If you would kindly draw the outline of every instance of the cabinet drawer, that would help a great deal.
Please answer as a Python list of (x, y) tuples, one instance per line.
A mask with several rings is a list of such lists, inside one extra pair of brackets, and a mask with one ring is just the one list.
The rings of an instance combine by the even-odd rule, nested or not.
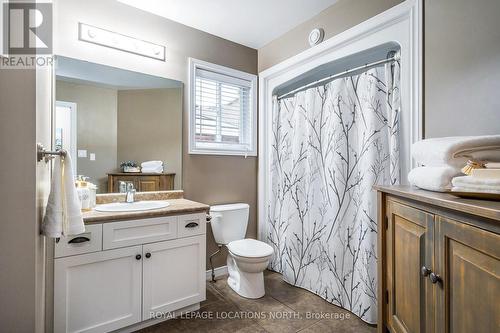
[(61, 237), (59, 241), (55, 244), (55, 248), (54, 257), (56, 258), (87, 253), (94, 252), (102, 250), (102, 224), (98, 224), (94, 225), (85, 225), (85, 232), (81, 234), (66, 237), (66, 236)]
[(178, 236), (179, 238), (192, 236), (195, 235), (205, 234), (206, 230), (206, 213), (200, 213), (194, 214), (182, 215), (178, 216)]
[(161, 217), (157, 218), (152, 218), (137, 220), (119, 222), (105, 223), (103, 225), (103, 248), (104, 250), (116, 248), (166, 240), (177, 238), (177, 217)]

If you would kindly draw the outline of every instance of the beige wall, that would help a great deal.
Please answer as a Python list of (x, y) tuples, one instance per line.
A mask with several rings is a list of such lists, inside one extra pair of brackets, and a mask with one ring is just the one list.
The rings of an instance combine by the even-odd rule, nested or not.
[[(55, 53), (64, 56), (164, 77), (182, 81), (187, 90), (188, 84), (188, 58), (192, 57), (254, 74), (257, 74), (257, 50), (246, 47), (163, 18), (149, 13), (140, 11), (113, 0), (55, 0), (55, 6), (57, 43)], [(250, 204), (250, 218), (247, 233), (247, 237), (256, 237), (257, 189), (257, 158), (218, 156), (188, 155), (187, 142), (187, 121), (188, 93), (183, 95), (183, 177), (182, 184), (187, 198), (211, 205), (236, 202), (245, 202)], [(166, 61), (163, 62), (79, 41), (77, 38), (78, 22), (84, 22), (161, 44), (167, 46)], [(209, 226), (207, 233), (207, 254), (217, 249)], [(225, 265), (225, 256), (219, 256), (215, 262), (217, 266)]]
[(258, 64), (259, 72), (268, 68), (309, 48), (308, 40), (308, 36), (311, 30), (315, 28), (323, 28), (325, 32), (325, 40), (358, 24), (388, 9), (397, 4), (402, 2), (402, 0), (340, 0), (309, 20), (299, 25), (285, 34), (269, 43), (258, 50)]
[(128, 90), (118, 90), (118, 127), (117, 154), (119, 162), (129, 160), (140, 162), (151, 160), (160, 160), (164, 162), (164, 171), (176, 173), (175, 182), (175, 188), (180, 190), (182, 175), (182, 88), (166, 89)]
[(500, 100), (498, 96), (500, 91), (500, 0), (425, 0), (425, 137), (465, 135), (500, 134)]
[[(107, 177), (106, 173), (117, 171), (118, 167), (117, 152), (117, 91), (114, 89), (105, 88), (84, 84), (79, 84), (68, 82), (58, 80), (56, 86), (56, 100), (60, 101), (73, 102), (77, 104), (77, 150), (82, 149), (87, 150), (87, 158), (77, 158), (77, 173), (90, 177), (90, 181), (98, 185), (98, 193), (107, 193)], [(90, 161), (90, 153), (95, 153), (97, 158), (93, 161)]]

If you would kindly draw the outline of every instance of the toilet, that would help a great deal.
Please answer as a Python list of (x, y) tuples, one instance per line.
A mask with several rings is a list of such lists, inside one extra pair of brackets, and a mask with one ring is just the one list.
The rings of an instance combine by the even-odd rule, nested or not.
[(211, 226), (216, 243), (224, 245), (228, 248), (227, 266), (228, 270), (228, 285), (237, 293), (241, 296), (253, 299), (263, 297), (265, 293), (263, 272), (266, 268), (273, 253), (273, 248), (264, 242), (252, 239), (244, 239), (246, 232), (249, 214), (249, 205), (244, 203), (238, 203), (236, 204), (217, 205), (210, 208), (211, 222)]

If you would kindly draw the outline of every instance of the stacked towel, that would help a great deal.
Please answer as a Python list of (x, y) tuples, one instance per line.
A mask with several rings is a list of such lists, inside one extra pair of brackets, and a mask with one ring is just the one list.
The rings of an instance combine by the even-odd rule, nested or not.
[(161, 161), (148, 161), (141, 163), (141, 172), (144, 173), (162, 173), (163, 171), (163, 162)]
[(453, 186), (452, 191), (467, 192), (476, 192), (493, 193), (500, 194), (500, 179), (479, 178), (471, 176), (462, 176), (453, 178), (452, 183)]
[(46, 211), (42, 224), (42, 231), (45, 236), (55, 238), (61, 237), (63, 235), (75, 235), (85, 232), (84, 222), (82, 216), (80, 203), (74, 182), (71, 159), (68, 153), (64, 158), (57, 156), (54, 161), (54, 167), (52, 176), (51, 191), (49, 195)]
[(452, 179), (462, 174), (460, 170), (464, 167), (469, 159), (477, 160), (500, 161), (500, 135), (491, 135), (487, 136), (450, 137), (440, 138), (436, 138), (423, 140), (413, 144), (412, 149), (412, 156), (418, 164), (423, 166), (416, 168), (409, 172), (408, 179), (410, 184), (427, 190), (443, 192), (449, 191), (452, 187)]

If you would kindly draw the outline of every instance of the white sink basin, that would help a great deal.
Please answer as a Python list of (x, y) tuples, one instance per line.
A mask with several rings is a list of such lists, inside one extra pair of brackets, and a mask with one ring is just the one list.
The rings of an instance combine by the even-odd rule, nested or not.
[(97, 205), (95, 208), (96, 211), (105, 212), (122, 212), (141, 211), (152, 210), (164, 208), (170, 205), (167, 201), (137, 201), (136, 202), (130, 203), (122, 202)]

